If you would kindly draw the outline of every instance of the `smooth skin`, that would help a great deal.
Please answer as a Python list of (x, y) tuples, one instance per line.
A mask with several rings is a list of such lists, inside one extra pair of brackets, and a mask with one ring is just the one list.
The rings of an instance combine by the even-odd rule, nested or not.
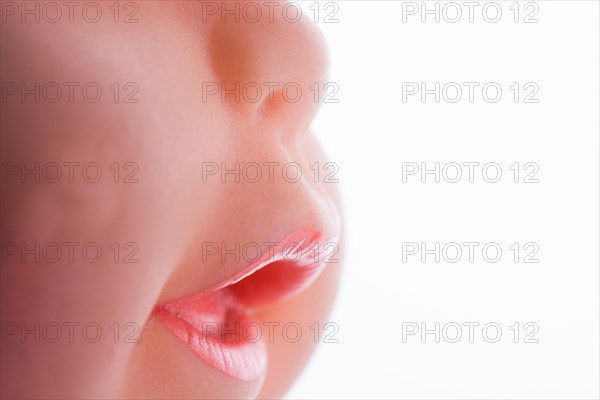
[[(63, 327), (63, 337), (55, 343), (19, 332), (2, 339), (0, 381), (2, 398), (281, 398), (297, 377), (316, 345), (309, 327), (317, 321), (322, 329), (335, 296), (341, 263), (329, 263), (315, 283), (299, 295), (257, 311), (259, 322), (296, 322), (305, 330), (301, 340), (293, 344), (278, 337), (268, 345), (268, 371), (253, 382), (236, 380), (208, 365), (150, 315), (155, 305), (197, 293), (225, 279), (241, 267), (241, 263), (202, 262), (202, 242), (266, 242), (304, 227), (319, 229), (327, 236), (340, 234), (339, 200), (334, 183), (315, 182), (309, 166), (328, 162), (308, 128), (319, 107), (308, 87), (317, 82), (326, 83), (327, 51), (318, 29), (306, 18), (291, 24), (276, 11), (273, 23), (264, 18), (257, 23), (222, 21), (218, 16), (203, 21), (203, 1), (139, 1), (138, 24), (115, 23), (111, 13), (93, 25), (76, 16), (74, 23), (65, 18), (56, 23), (22, 23), (17, 16), (1, 23), (1, 82), (98, 82), (104, 95), (97, 103), (84, 102), (78, 89), (73, 103), (63, 100), (54, 104), (11, 97), (1, 103), (1, 154), (3, 163), (95, 162), (102, 166), (103, 180), (90, 184), (77, 173), (72, 183), (65, 177), (55, 184), (6, 175), (2, 180), (1, 231), (3, 243), (100, 243), (106, 255), (96, 263), (86, 262), (76, 250), (75, 262), (36, 260), (32, 257), (7, 256), (1, 267), (1, 317), (4, 330), (12, 322), (27, 326), (77, 323), (73, 342), (68, 340), (68, 329)], [(203, 182), (204, 163), (297, 162), (302, 166), (303, 178), (293, 184), (277, 176), (274, 182), (235, 182), (231, 176), (224, 184), (217, 174)], [(219, 95), (202, 98), (205, 82), (297, 82), (305, 91), (298, 103), (287, 102), (279, 91), (270, 102), (222, 101)], [(132, 91), (122, 89), (126, 82), (136, 82), (138, 103), (115, 103), (109, 86), (119, 81), (123, 96)], [(115, 183), (110, 166), (119, 161), (122, 174), (126, 162), (135, 162), (137, 183)], [(90, 321), (101, 325), (103, 334), (96, 343), (82, 339), (81, 327)], [(123, 263), (124, 243), (136, 243), (138, 263)], [(107, 247), (116, 241), (122, 249), (116, 263)], [(138, 326), (139, 343), (126, 343), (125, 336)], [(112, 325), (119, 323), (117, 343)]]

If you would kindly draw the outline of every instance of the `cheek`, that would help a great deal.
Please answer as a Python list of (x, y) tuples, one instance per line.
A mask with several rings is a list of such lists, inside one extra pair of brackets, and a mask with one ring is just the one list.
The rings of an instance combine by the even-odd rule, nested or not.
[[(208, 104), (204, 104), (196, 89), (208, 66), (198, 62), (196, 52), (186, 51), (195, 61), (181, 60), (177, 70), (191, 79), (165, 79), (165, 71), (171, 70), (176, 60), (166, 59), (162, 53), (169, 43), (153, 42), (157, 62), (146, 64), (140, 73), (140, 59), (130, 49), (132, 45), (100, 35), (74, 35), (66, 30), (56, 34), (52, 42), (61, 45), (42, 49), (24, 39), (31, 47), (2, 59), (3, 73), (13, 81), (88, 82), (91, 75), (110, 93), (107, 82), (118, 82), (135, 77), (139, 90), (136, 104), (114, 104), (108, 95), (107, 101), (94, 104), (77, 103), (40, 104), (10, 102), (2, 105), (2, 162), (30, 169), (39, 163), (42, 176), (39, 183), (34, 175), (28, 174), (23, 184), (21, 171), (2, 181), (0, 227), (3, 243), (15, 244), (16, 251), (2, 263), (1, 296), (2, 319), (31, 327), (34, 323), (64, 325), (76, 321), (80, 327), (88, 323), (99, 324), (103, 334), (99, 342), (91, 343), (82, 339), (81, 331), (75, 331), (75, 342), (68, 342), (68, 332), (64, 330), (62, 343), (36, 343), (29, 339), (2, 343), (2, 386), (9, 392), (58, 397), (112, 397), (126, 368), (134, 345), (123, 342), (123, 335), (115, 336), (114, 327), (118, 325), (121, 334), (126, 323), (141, 331), (165, 283), (198, 230), (198, 221), (205, 221), (217, 200), (215, 188), (201, 183), (201, 159), (219, 158), (226, 139), (222, 134), (227, 117)], [(92, 58), (88, 50), (98, 46), (113, 50), (120, 65), (105, 65)], [(59, 182), (48, 182), (42, 173), (47, 163), (57, 163), (63, 171)], [(70, 63), (62, 59), (63, 48), (69, 48), (70, 54), (81, 54), (82, 69), (65, 70)], [(45, 254), (43, 250), (49, 244), (57, 244), (63, 253), (57, 260), (53, 251)], [(98, 166), (102, 176), (96, 183), (94, 168), (83, 172), (83, 167), (90, 162)], [(38, 246), (37, 254), (21, 254)], [(82, 249), (91, 244), (90, 257)], [(100, 248), (101, 257), (93, 256), (95, 248)], [(70, 179), (69, 164), (75, 171)], [(30, 382), (40, 383), (32, 389)]]
[[(201, 171), (195, 160), (203, 155), (185, 143), (199, 141), (181, 136), (188, 130), (169, 120), (178, 110), (164, 109), (162, 123), (155, 127), (143, 126), (148, 122), (141, 118), (134, 123), (143, 128), (127, 142), (121, 139), (129, 134), (121, 129), (137, 117), (134, 112), (126, 120), (98, 118), (94, 131), (88, 131), (87, 141), (81, 141), (81, 132), (73, 129), (47, 133), (46, 137), (37, 139), (35, 155), (26, 140), (9, 142), (2, 150), (3, 162), (14, 163), (18, 169), (37, 169), (40, 173), (27, 174), (23, 184), (21, 171), (3, 181), (1, 197), (3, 256), (2, 271), (2, 319), (31, 327), (37, 322), (65, 327), (66, 323), (76, 321), (80, 327), (88, 323), (100, 324), (103, 336), (96, 344), (83, 340), (78, 327), (73, 344), (66, 341), (69, 333), (63, 329), (63, 341), (59, 343), (3, 343), (3, 366), (28, 365), (26, 376), (14, 368), (2, 368), (4, 378), (24, 387), (31, 381), (42, 382), (39, 393), (93, 394), (112, 397), (125, 368), (134, 345), (123, 342), (126, 324), (141, 330), (165, 283), (197, 228), (195, 223), (213, 208), (214, 196), (209, 185), (198, 192), (195, 182)], [(44, 174), (44, 167), (50, 163), (60, 165), (62, 178), (53, 183), (55, 174)], [(42, 128), (39, 121), (18, 124), (19, 128), (35, 133)], [(48, 370), (53, 371), (51, 382), (45, 379)], [(218, 140), (207, 139), (204, 143), (216, 145)], [(83, 169), (90, 162), (100, 167)], [(120, 330), (116, 344), (114, 326)], [(10, 254), (4, 253), (10, 243)]]

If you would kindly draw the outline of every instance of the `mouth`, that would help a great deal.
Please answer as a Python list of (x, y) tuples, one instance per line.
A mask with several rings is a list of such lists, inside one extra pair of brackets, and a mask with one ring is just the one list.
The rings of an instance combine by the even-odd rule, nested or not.
[(326, 243), (321, 241), (322, 233), (311, 229), (302, 229), (291, 234), (281, 241), (271, 243), (257, 260), (251, 262), (237, 273), (208, 290), (173, 302), (157, 305), (153, 311), (153, 316), (165, 324), (167, 328), (190, 347), (192, 351), (209, 364), (226, 374), (237, 379), (247, 381), (257, 379), (266, 370), (267, 354), (261, 327), (252, 317), (254, 310), (279, 302), (300, 292), (310, 286), (324, 268), (327, 260), (323, 250)]

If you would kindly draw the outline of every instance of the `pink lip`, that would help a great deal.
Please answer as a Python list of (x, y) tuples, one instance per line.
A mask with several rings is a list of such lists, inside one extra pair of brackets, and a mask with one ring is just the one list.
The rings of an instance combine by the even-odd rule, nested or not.
[(277, 302), (299, 292), (309, 286), (317, 277), (325, 266), (323, 250), (324, 243), (318, 243), (322, 233), (311, 229), (303, 229), (293, 233), (263, 253), (263, 257), (249, 265), (210, 290), (173, 302), (156, 306), (152, 314), (160, 320), (181, 340), (187, 343), (196, 354), (215, 368), (235, 378), (242, 380), (252, 380), (257, 378), (265, 371), (267, 360), (266, 347), (259, 334), (261, 329), (260, 325), (252, 321), (251, 314), (253, 309)]

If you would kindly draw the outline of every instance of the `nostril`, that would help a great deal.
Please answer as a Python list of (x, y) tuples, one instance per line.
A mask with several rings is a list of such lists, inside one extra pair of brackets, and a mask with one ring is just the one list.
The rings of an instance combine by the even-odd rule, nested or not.
[(275, 119), (277, 115), (282, 116), (285, 112), (285, 108), (286, 104), (290, 103), (291, 99), (285, 94), (284, 89), (276, 89), (264, 96), (255, 114), (255, 119), (262, 122)]

